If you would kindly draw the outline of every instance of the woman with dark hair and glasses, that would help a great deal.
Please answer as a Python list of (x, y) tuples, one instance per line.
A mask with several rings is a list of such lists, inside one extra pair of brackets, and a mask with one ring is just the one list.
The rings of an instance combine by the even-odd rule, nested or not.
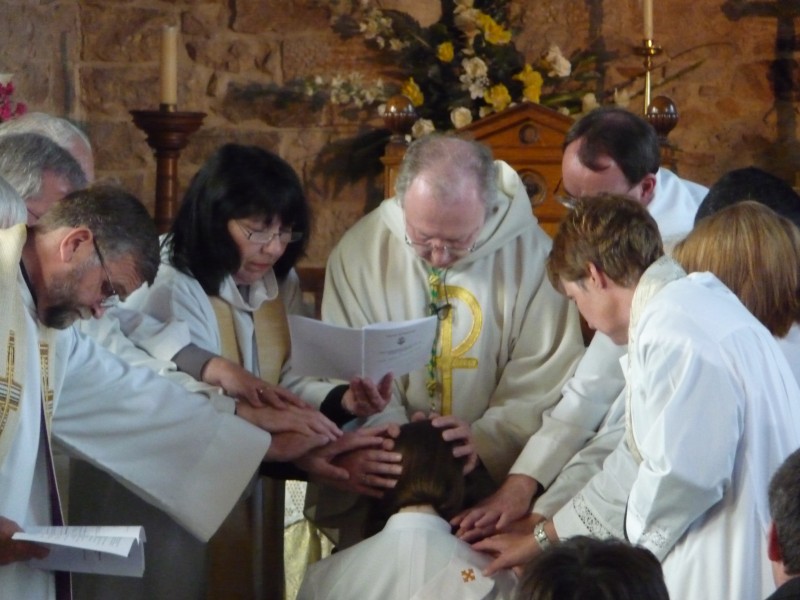
[[(299, 179), (290, 165), (279, 156), (256, 146), (226, 144), (216, 151), (193, 177), (171, 228), (162, 243), (162, 265), (155, 283), (139, 300), (139, 309), (163, 321), (178, 320), (186, 322), (193, 345), (180, 352), (192, 352), (194, 356), (181, 358), (199, 361), (197, 371), (213, 356), (227, 357), (272, 386), (260, 399), (274, 409), (265, 427), (272, 432), (291, 431), (302, 433), (328, 419), (299, 401), (298, 395), (319, 404), (325, 398), (328, 412), (340, 422), (370, 413), (370, 406), (388, 403), (391, 375), (377, 387), (368, 381), (355, 380), (349, 385), (338, 386), (291, 375), (288, 361), (290, 346), (286, 313), (305, 313), (294, 265), (303, 254), (310, 234), (310, 210)], [(238, 515), (238, 527), (246, 533), (252, 522), (236, 509), (211, 542), (211, 562), (215, 565), (224, 560), (234, 561), (247, 572), (251, 559), (226, 546)], [(211, 595), (249, 597), (238, 590), (209, 588)], [(302, 525), (302, 493), (300, 502), (292, 504), (292, 518)], [(238, 578), (247, 594), (252, 585), (246, 576)], [(198, 578), (204, 578), (204, 565), (198, 565)], [(280, 552), (272, 547), (264, 552)], [(240, 402), (239, 411), (248, 407)], [(276, 396), (286, 402), (275, 402)]]

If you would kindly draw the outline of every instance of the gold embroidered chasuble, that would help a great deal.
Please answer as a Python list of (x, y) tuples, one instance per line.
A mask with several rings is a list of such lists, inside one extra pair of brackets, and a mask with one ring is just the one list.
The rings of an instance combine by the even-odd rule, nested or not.
[(9, 229), (0, 230), (0, 271), (4, 276), (5, 285), (0, 287), (0, 340), (4, 341), (0, 356), (0, 464), (2, 464), (12, 445), (19, 425), (20, 409), (24, 382), (26, 377), (24, 361), (15, 360), (17, 356), (25, 357), (29, 344), (37, 344), (39, 348), (41, 388), (42, 392), (41, 399), (47, 435), (49, 441), (54, 405), (54, 393), (52, 387), (54, 363), (51, 354), (57, 331), (38, 324), (38, 340), (27, 340), (25, 323), (27, 310), (18, 286), (7, 284), (15, 279), (20, 266), (22, 248), (27, 237), (27, 230), (24, 223)]

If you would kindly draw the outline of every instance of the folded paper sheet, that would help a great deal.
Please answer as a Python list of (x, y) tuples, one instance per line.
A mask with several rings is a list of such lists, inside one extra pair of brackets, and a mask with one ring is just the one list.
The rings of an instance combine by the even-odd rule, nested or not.
[(289, 317), (292, 349), (291, 363), (294, 374), (348, 380), (353, 377), (366, 377), (377, 383), (389, 371), (398, 377), (424, 366), (429, 360), (436, 333), (437, 317), (433, 316), (414, 320), (371, 324), (359, 329), (336, 326), (321, 321), (293, 315)]
[(143, 545), (146, 539), (143, 527), (137, 526), (70, 526), (60, 527), (32, 527), (25, 531), (14, 533), (13, 539), (34, 542), (47, 546), (50, 550), (48, 557), (40, 560), (31, 560), (29, 565), (40, 569), (142, 577), (144, 570)]

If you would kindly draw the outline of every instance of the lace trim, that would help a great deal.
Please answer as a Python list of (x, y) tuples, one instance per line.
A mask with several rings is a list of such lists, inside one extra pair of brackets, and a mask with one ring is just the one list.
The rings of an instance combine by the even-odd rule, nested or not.
[(580, 493), (572, 499), (573, 508), (578, 517), (592, 536), (602, 539), (607, 538), (614, 537), (611, 531), (605, 527), (601, 521), (597, 518), (590, 508), (582, 493)]
[(661, 550), (669, 549), (670, 544), (666, 529), (659, 527), (645, 530), (637, 542), (638, 545), (644, 546), (652, 550), (655, 554), (659, 555)]

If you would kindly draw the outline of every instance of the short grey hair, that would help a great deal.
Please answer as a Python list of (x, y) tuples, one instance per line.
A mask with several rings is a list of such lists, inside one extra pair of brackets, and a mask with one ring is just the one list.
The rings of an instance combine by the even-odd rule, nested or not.
[(7, 228), (20, 223), (25, 223), (27, 218), (26, 206), (24, 201), (12, 186), (2, 177), (0, 177), (0, 228)]
[(453, 199), (453, 181), (471, 177), (477, 186), (488, 217), (496, 205), (497, 199), (497, 168), (491, 150), (485, 145), (479, 142), (462, 138), (454, 135), (434, 133), (421, 137), (410, 144), (403, 159), (395, 184), (395, 196), (402, 207), (407, 192), (416, 178), (422, 174), (432, 174), (431, 182), (438, 200)]
[(51, 172), (66, 179), (74, 190), (86, 187), (87, 179), (80, 165), (69, 152), (50, 139), (40, 134), (25, 133), (23, 134), (12, 134), (0, 136), (0, 175), (10, 183), (25, 201), (41, 192), (43, 172)]
[(0, 124), (0, 136), (28, 133), (36, 133), (44, 136), (53, 141), (63, 148), (68, 149), (77, 140), (91, 150), (91, 144), (89, 138), (83, 130), (67, 119), (40, 112), (29, 112)]

